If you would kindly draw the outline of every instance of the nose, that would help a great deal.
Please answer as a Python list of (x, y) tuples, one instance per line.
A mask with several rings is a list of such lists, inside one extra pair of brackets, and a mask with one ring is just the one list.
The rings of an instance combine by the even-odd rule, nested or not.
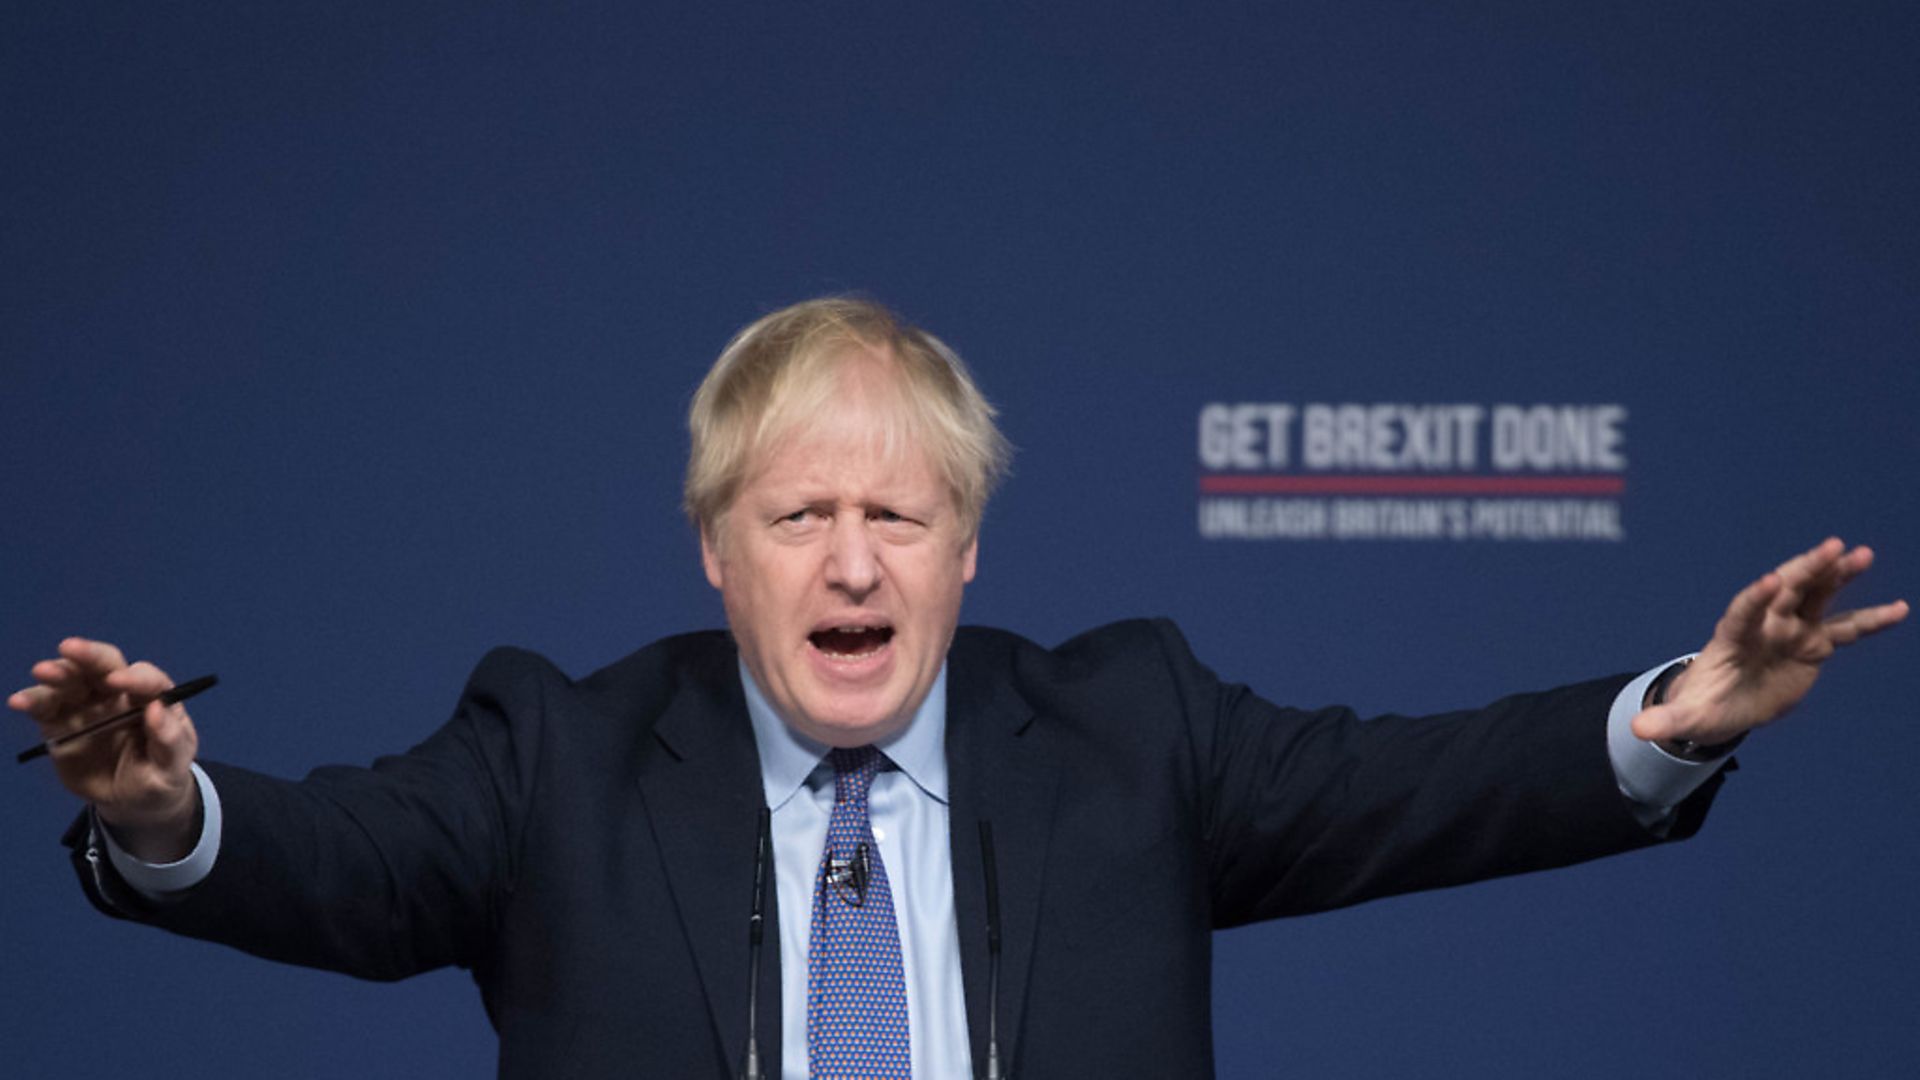
[(853, 601), (860, 602), (879, 586), (883, 577), (877, 551), (863, 515), (857, 516), (836, 517), (829, 542), (825, 570), (827, 586), (846, 594)]

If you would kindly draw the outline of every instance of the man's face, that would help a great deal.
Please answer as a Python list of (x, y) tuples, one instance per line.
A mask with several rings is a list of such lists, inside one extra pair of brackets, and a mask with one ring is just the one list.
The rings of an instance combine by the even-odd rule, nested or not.
[(978, 541), (962, 533), (953, 499), (924, 452), (913, 446), (883, 457), (873, 415), (856, 405), (819, 432), (802, 432), (759, 465), (718, 524), (702, 534), (702, 558), (709, 581), (721, 591), (729, 624), (751, 674), (780, 716), (800, 733), (835, 747), (871, 744), (903, 729), (932, 686), (951, 643), (965, 586), (974, 576)]

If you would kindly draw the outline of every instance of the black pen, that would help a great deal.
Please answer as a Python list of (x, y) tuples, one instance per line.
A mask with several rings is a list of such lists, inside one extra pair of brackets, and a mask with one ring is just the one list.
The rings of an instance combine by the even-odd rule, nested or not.
[[(53, 749), (68, 742), (127, 723), (142, 716), (146, 708), (145, 704), (99, 721), (80, 729), (46, 740), (19, 753), (16, 758), (16, 763), (23, 763), (50, 754)], [(154, 699), (167, 706), (178, 704), (216, 685), (218, 681), (217, 675), (209, 674), (178, 684), (163, 692)]]

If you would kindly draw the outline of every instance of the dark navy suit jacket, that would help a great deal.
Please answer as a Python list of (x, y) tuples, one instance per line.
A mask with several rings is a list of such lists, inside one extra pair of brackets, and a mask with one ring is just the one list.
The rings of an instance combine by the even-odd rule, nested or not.
[[(1170, 623), (1138, 621), (1101, 628), (1051, 651), (1005, 632), (962, 627), (950, 652), (948, 742), (955, 897), (973, 1060), (986, 1061), (986, 901), (977, 821), (993, 822), (1005, 934), (998, 1025), (1013, 1074), (1038, 1080), (1079, 1076), (1211, 1077), (1210, 933), (1217, 928), (1576, 861), (1656, 841), (1631, 816), (1606, 755), (1605, 714), (1626, 676), (1506, 699), (1470, 713), (1360, 721), (1347, 711), (1281, 709), (1208, 672)], [(709, 631), (665, 639), (577, 682), (532, 653), (497, 649), (479, 664), (451, 721), (421, 745), (367, 769), (322, 768), (298, 784), (208, 763), (226, 811), (222, 849), (209, 879), (179, 900), (156, 906), (128, 893), (102, 861), (75, 857), (87, 889), (106, 910), (280, 960), (387, 980), (454, 963), (471, 970), (500, 1039), (503, 1077), (730, 1077), (746, 1043), (748, 933), (761, 779), (730, 637)], [(762, 1055), (778, 1062), (779, 935), (769, 933), (759, 990)], [(1717, 780), (1683, 806), (1670, 838), (1694, 831)]]

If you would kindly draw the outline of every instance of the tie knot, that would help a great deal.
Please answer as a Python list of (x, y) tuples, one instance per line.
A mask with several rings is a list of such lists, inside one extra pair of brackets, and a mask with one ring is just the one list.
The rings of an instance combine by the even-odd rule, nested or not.
[(829, 760), (836, 772), (836, 801), (865, 803), (871, 783), (883, 760), (881, 754), (871, 745), (852, 748), (837, 748), (830, 751)]

